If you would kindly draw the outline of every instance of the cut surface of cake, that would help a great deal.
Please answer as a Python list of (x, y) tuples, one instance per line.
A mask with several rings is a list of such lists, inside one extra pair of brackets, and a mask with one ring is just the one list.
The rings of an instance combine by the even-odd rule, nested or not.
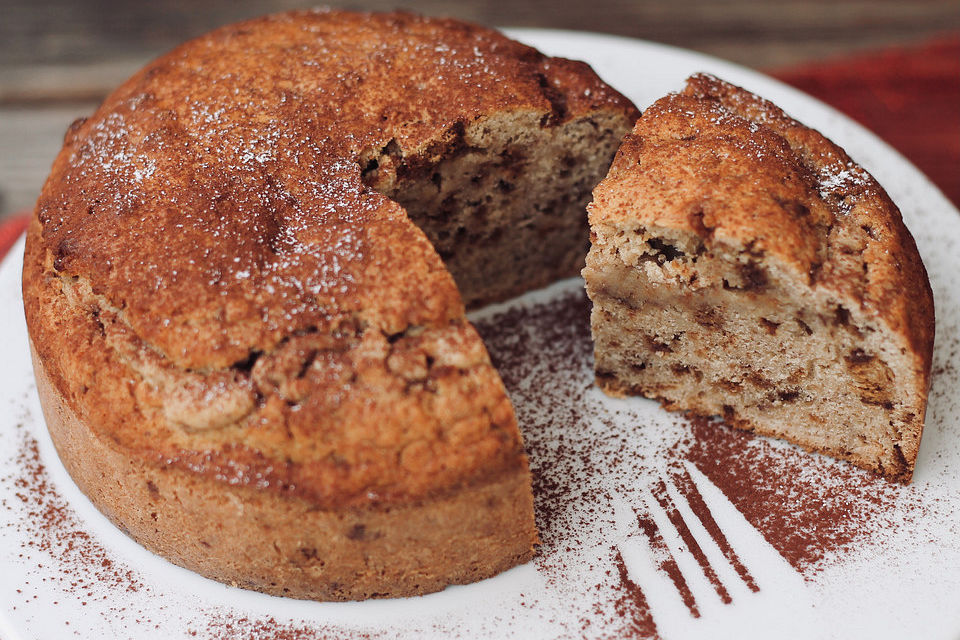
[(278, 595), (335, 600), (420, 594), (487, 577), (531, 558), (536, 537), (528, 462), (510, 401), (478, 335), (465, 318), (465, 306), (503, 298), (578, 272), (589, 242), (584, 206), (639, 112), (583, 63), (548, 57), (488, 29), (451, 20), (322, 10), (274, 15), (226, 27), (192, 41), (150, 64), (107, 98), (95, 114), (72, 125), (39, 200), (26, 244), (22, 289), (39, 393), (52, 439), (69, 473), (98, 508), (136, 540), (176, 563), (215, 579)]
[(924, 423), (934, 335), (933, 295), (914, 241), (889, 197), (871, 176), (824, 136), (792, 119), (772, 103), (707, 74), (691, 76), (684, 90), (653, 103), (627, 136), (606, 178), (595, 190), (589, 212), (592, 245), (583, 274), (593, 306), (592, 319), (597, 384), (611, 395), (642, 395), (659, 400), (667, 408), (723, 418), (728, 424), (788, 440), (903, 482), (911, 480)]

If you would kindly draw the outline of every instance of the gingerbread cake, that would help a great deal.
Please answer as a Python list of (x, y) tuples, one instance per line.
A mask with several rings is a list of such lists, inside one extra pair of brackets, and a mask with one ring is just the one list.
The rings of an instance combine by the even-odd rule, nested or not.
[(97, 507), (133, 538), (176, 563), (223, 582), (280, 595), (333, 600), (412, 595), (483, 578), (530, 559), (536, 540), (528, 466), (513, 410), (483, 345), (464, 315), (466, 306), (497, 300), (578, 272), (588, 245), (584, 206), (639, 112), (582, 63), (547, 57), (484, 27), (411, 15), (314, 11), (276, 15), (226, 27), (192, 41), (150, 64), (107, 98), (95, 114), (72, 125), (39, 199), (26, 244), (23, 291), (38, 388), (51, 436), (69, 473)]
[(636, 394), (658, 399), (668, 408), (722, 418), (729, 424), (794, 442), (903, 482), (911, 480), (924, 422), (934, 335), (933, 295), (913, 238), (903, 224), (898, 209), (874, 179), (834, 143), (791, 118), (772, 103), (708, 75), (691, 76), (684, 91), (664, 97), (649, 108), (625, 140), (589, 207), (592, 243), (583, 274), (591, 301), (597, 384), (612, 395)]

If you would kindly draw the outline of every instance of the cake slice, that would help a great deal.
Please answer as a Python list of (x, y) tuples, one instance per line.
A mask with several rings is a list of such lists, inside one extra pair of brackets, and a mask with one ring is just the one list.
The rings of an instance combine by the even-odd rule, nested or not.
[(666, 408), (722, 418), (730, 425), (788, 440), (805, 448), (843, 459), (902, 483), (911, 480), (924, 422), (934, 335), (932, 292), (913, 238), (903, 224), (898, 209), (877, 182), (834, 143), (788, 116), (772, 103), (709, 75), (691, 76), (684, 91), (664, 97), (648, 109), (624, 141), (608, 175), (595, 190), (589, 210), (592, 244), (583, 274), (591, 301), (597, 384), (610, 395), (642, 395), (659, 400)]

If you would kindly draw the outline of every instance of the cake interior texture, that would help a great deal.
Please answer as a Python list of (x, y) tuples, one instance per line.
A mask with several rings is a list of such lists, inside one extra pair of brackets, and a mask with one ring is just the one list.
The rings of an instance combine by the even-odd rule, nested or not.
[(898, 211), (873, 178), (823, 136), (797, 123), (771, 104), (712, 77), (694, 76), (683, 93), (666, 97), (648, 109), (626, 141), (591, 205), (592, 246), (584, 273), (591, 300), (597, 383), (612, 395), (638, 394), (660, 400), (667, 408), (720, 417), (732, 425), (792, 441), (808, 449), (841, 458), (901, 482), (911, 478), (922, 430), (928, 386), (933, 334), (932, 294), (912, 238), (902, 225)]
[(624, 133), (625, 119), (619, 114), (601, 111), (553, 125), (545, 115), (531, 110), (494, 115), (477, 125), (457, 128), (444, 154), (408, 156), (394, 143), (364, 158), (364, 183), (402, 205), (410, 217), (425, 233), (451, 273), (468, 308), (499, 301), (579, 272), (589, 245), (587, 220), (584, 212), (592, 190), (605, 173)]

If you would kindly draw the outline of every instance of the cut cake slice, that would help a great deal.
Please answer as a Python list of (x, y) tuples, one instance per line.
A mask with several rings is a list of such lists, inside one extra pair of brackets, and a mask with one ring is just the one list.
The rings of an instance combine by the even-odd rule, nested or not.
[(650, 107), (629, 134), (589, 207), (592, 245), (583, 274), (591, 301), (597, 384), (611, 395), (641, 395), (657, 399), (667, 408), (723, 418), (730, 425), (791, 441), (807, 449), (835, 456), (903, 483), (911, 480), (924, 422), (934, 335), (933, 298), (924, 267), (899, 211), (878, 183), (833, 142), (794, 120), (770, 102), (711, 76), (691, 76), (683, 92), (666, 96)]

